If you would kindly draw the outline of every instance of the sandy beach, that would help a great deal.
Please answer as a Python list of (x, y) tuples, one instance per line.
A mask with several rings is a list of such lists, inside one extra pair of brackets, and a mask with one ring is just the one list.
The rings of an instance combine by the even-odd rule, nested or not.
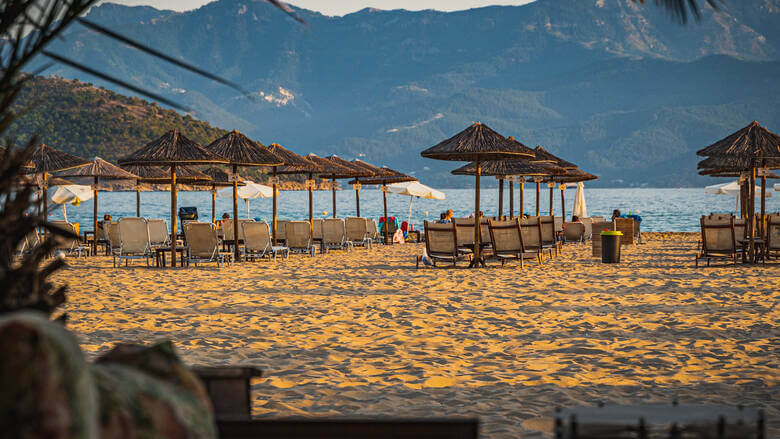
[(560, 258), (542, 265), (492, 264), (487, 270), (414, 269), (421, 243), (333, 253), (315, 257), (293, 256), (288, 260), (242, 263), (218, 270), (213, 265), (171, 270), (137, 267), (112, 269), (110, 258), (68, 259), (69, 267), (54, 276), (55, 282), (70, 284), (65, 310), (88, 355), (106, 352), (116, 341), (145, 343), (171, 338), (188, 363), (202, 365), (255, 365), (266, 375), (253, 383), (255, 416), (479, 416), (483, 438), (540, 437), (552, 430), (548, 418), (556, 406), (666, 402), (743, 405), (764, 408), (769, 421), (769, 437), (780, 436), (780, 265), (693, 268), (697, 234), (647, 233), (644, 245), (624, 247), (622, 265), (605, 265), (590, 257), (590, 245), (566, 245)]

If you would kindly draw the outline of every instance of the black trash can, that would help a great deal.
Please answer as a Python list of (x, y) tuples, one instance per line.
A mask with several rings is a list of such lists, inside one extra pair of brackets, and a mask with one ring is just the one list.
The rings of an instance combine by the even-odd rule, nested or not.
[(601, 239), (602, 263), (620, 263), (620, 240), (623, 232), (615, 231), (604, 231), (600, 233)]

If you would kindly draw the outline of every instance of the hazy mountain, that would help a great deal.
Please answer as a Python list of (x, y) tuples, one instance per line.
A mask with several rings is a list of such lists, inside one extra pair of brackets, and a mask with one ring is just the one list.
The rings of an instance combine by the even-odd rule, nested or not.
[[(186, 13), (105, 4), (91, 9), (89, 17), (135, 39), (235, 81), (253, 94), (250, 100), (231, 89), (203, 79), (74, 25), (62, 41), (53, 44), (53, 50), (172, 98), (195, 109), (195, 116), (227, 129), (238, 128), (266, 143), (279, 142), (299, 152), (333, 152), (421, 173), (434, 185), (469, 184), (463, 179), (447, 175), (457, 164), (422, 159), (417, 153), (479, 120), (532, 146), (541, 144), (601, 176), (600, 184), (683, 185), (697, 183), (694, 151), (756, 119), (772, 129), (780, 127), (776, 106), (780, 99), (780, 0), (731, 1), (718, 13), (706, 9), (702, 22), (681, 27), (654, 6), (643, 7), (630, 0), (540, 0), (524, 6), (483, 8), (451, 13), (363, 10), (340, 18), (299, 10), (309, 25), (301, 26), (262, 0), (222, 0)], [(58, 65), (48, 71), (80, 79), (83, 75)]]

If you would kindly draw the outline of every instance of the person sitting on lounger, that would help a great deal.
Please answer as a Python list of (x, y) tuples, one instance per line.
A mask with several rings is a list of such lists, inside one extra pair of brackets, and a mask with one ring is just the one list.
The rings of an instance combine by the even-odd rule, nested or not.
[(614, 209), (613, 212), (611, 219), (612, 222), (614, 222), (616, 218), (620, 218), (621, 217), (621, 213), (620, 210), (616, 209)]
[(444, 224), (453, 222), (452, 221), (453, 215), (454, 215), (453, 211), (450, 209), (443, 213), (439, 223)]

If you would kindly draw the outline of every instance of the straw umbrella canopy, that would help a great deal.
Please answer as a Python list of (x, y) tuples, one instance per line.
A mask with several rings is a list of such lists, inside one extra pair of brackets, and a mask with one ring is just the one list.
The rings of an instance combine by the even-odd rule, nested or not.
[[(377, 174), (364, 166), (359, 165), (353, 162), (345, 160), (336, 155), (332, 155), (325, 158), (352, 171), (347, 175), (342, 176), (342, 178), (350, 178), (371, 177)], [(333, 217), (337, 218), (336, 203), (336, 179), (332, 178), (332, 199)], [(359, 212), (357, 216), (359, 217)]]
[[(232, 186), (233, 182), (232, 182), (229, 174), (225, 171), (216, 167), (210, 167), (202, 172), (212, 178), (211, 181), (198, 184), (207, 184), (211, 186), (210, 192), (212, 200), (211, 209), (212, 216), (210, 221), (214, 224), (216, 220), (215, 211), (215, 201), (218, 187), (227, 187)], [(244, 186), (243, 179), (239, 177), (241, 181), (239, 181), (238, 186)]]
[(336, 179), (350, 178), (354, 178), (354, 169), (326, 158), (317, 156), (316, 154), (310, 153), (305, 157), (309, 160), (315, 163), (319, 167), (319, 171), (315, 173), (321, 178), (332, 180), (333, 202), (333, 217), (336, 218), (335, 205), (335, 201)]
[[(505, 179), (512, 177), (542, 177), (550, 175), (551, 171), (545, 168), (540, 165), (531, 163), (525, 160), (493, 160), (482, 163), (482, 175), (494, 176), (499, 179), (500, 183)], [(450, 172), (454, 175), (476, 175), (476, 163), (472, 162)], [(499, 189), (499, 216), (503, 216), (503, 196), (502, 185), (500, 184)], [(523, 206), (523, 194), (521, 185), (521, 199), (520, 208), (522, 214)], [(510, 217), (514, 217), (514, 207), (512, 202), (510, 209)], [(514, 198), (510, 191), (510, 201)]]
[[(375, 166), (359, 159), (353, 159), (350, 163), (360, 167), (372, 173), (372, 177), (376, 177), (384, 175), (385, 171), (381, 168)], [(356, 177), (353, 186), (354, 191), (355, 189), (356, 203), (356, 216), (360, 218), (360, 199), (359, 194), (361, 187), (360, 177)]]
[(91, 177), (94, 179), (92, 188), (93, 190), (93, 242), (92, 251), (94, 255), (97, 251), (98, 211), (98, 202), (99, 180), (136, 180), (138, 176), (120, 168), (96, 156), (92, 162), (87, 165), (76, 168), (63, 172), (60, 176), (65, 177)]
[[(32, 166), (27, 168), (29, 173), (41, 174), (41, 185), (43, 204), (43, 212), (44, 220), (48, 219), (48, 174), (58, 171), (68, 170), (89, 164), (89, 161), (80, 157), (52, 148), (42, 143), (34, 152), (31, 158)], [(49, 233), (44, 228), (44, 234)]]
[[(722, 139), (698, 151), (696, 155), (721, 159), (721, 164), (731, 165), (724, 170), (748, 170), (749, 174), (748, 194), (748, 230), (749, 246), (748, 251), (751, 262), (755, 262), (755, 182), (758, 169), (780, 169), (780, 136), (761, 126), (756, 120), (749, 125)], [(761, 197), (761, 231), (764, 227), (765, 209), (766, 176), (762, 174)], [(708, 165), (705, 160), (700, 163), (700, 168)]]
[[(537, 146), (534, 150), (535, 155), (534, 159), (530, 160), (532, 163), (536, 163), (549, 168), (554, 169), (553, 175), (562, 175), (562, 171), (572, 171), (578, 169), (577, 165), (567, 161), (551, 153), (540, 146)], [(549, 195), (550, 203), (550, 216), (554, 216), (553, 199), (554, 181), (548, 181), (550, 191)], [(540, 183), (542, 182), (537, 180), (537, 217), (539, 214), (540, 208)]]
[(177, 168), (183, 165), (211, 164), (228, 163), (228, 160), (203, 148), (202, 146), (182, 135), (178, 129), (169, 131), (157, 139), (137, 150), (127, 157), (119, 160), (121, 165), (142, 165), (166, 167), (170, 167), (171, 199), (171, 231), (172, 235), (171, 244), (171, 265), (176, 266), (176, 257), (177, 245), (176, 241), (177, 227)]
[[(385, 167), (379, 168), (382, 171), (380, 175), (363, 179), (361, 183), (369, 185), (382, 185), (383, 199), (385, 224), (382, 231), (385, 244), (389, 244), (389, 230), (388, 221), (387, 198), (387, 185), (389, 184), (416, 181), (418, 179), (398, 171)], [(351, 184), (357, 184), (357, 179), (350, 181)]]
[(475, 184), (475, 225), (474, 229), (475, 239), (474, 259), (471, 266), (476, 267), (484, 264), (480, 256), (480, 235), (481, 221), (479, 201), (480, 191), (481, 161), (490, 160), (513, 160), (533, 157), (521, 143), (511, 141), (478, 121), (454, 136), (441, 142), (436, 145), (421, 152), (422, 157), (440, 160), (461, 161), (474, 161), (476, 165)]
[(205, 149), (228, 160), (232, 169), (233, 203), (233, 229), (234, 259), (239, 260), (240, 256), (239, 252), (238, 207), (238, 166), (246, 167), (271, 166), (278, 166), (283, 164), (282, 159), (271, 152), (266, 148), (236, 130), (233, 130), (209, 144)]
[(308, 174), (306, 185), (308, 193), (310, 227), (313, 234), (313, 194), (312, 192), (314, 187), (313, 172), (319, 170), (319, 167), (311, 161), (291, 151), (276, 143), (273, 143), (266, 148), (280, 158), (283, 162), (283, 166), (272, 166), (272, 173), (273, 202), (272, 213), (272, 232), (273, 242), (276, 243), (277, 231), (277, 204), (278, 182), (279, 184), (278, 174)]

